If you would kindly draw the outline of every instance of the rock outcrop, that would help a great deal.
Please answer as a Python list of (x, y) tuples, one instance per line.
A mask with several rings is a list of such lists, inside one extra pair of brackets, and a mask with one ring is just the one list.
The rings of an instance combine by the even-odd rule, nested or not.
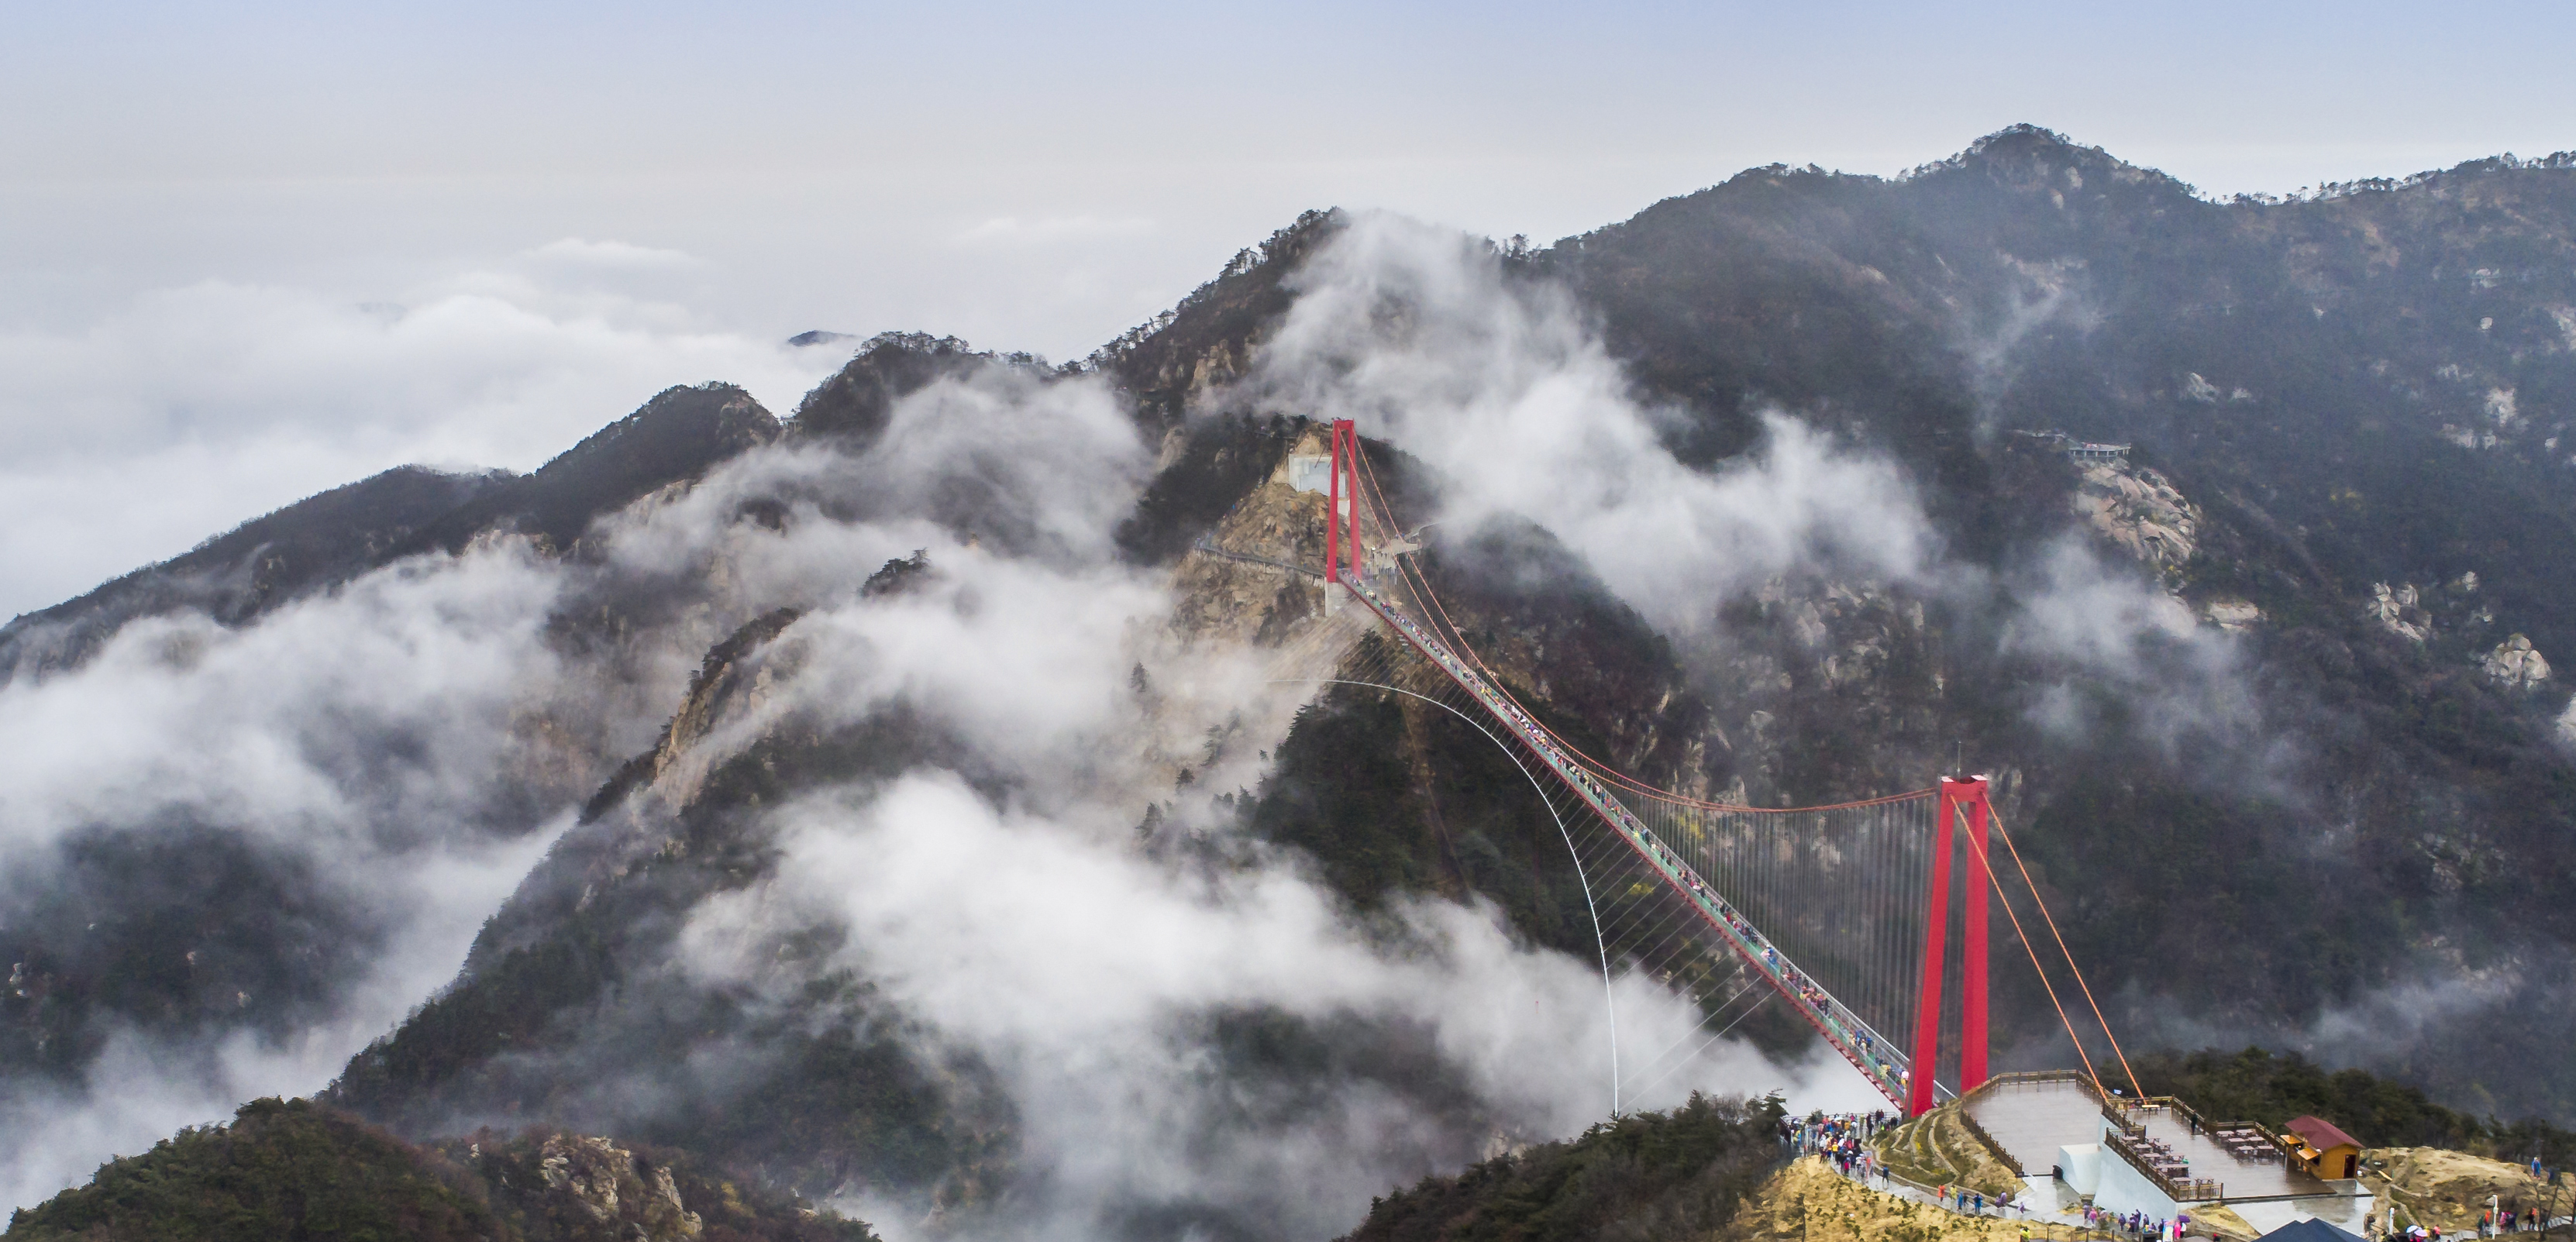
[(533, 1130), (513, 1138), (488, 1131), (418, 1147), (335, 1109), (308, 1101), (269, 1099), (246, 1103), (227, 1124), (186, 1129), (143, 1154), (110, 1161), (90, 1182), (11, 1216), (9, 1239), (396, 1238), (424, 1242), (877, 1242), (869, 1227), (712, 1169), (685, 1153), (560, 1131)]
[(2177, 571), (2194, 555), (2201, 511), (2158, 471), (2120, 461), (2087, 464), (2072, 502), (2077, 513), (2087, 519), (2096, 530), (2133, 557), (2163, 573)]
[(700, 1215), (686, 1209), (668, 1166), (647, 1167), (630, 1152), (601, 1137), (558, 1133), (543, 1139), (538, 1166), (548, 1191), (567, 1199), (596, 1222), (623, 1221), (637, 1227), (626, 1235), (654, 1242), (672, 1242), (696, 1238), (705, 1230)]
[(2483, 659), (2481, 667), (2486, 676), (2507, 690), (2527, 690), (2537, 687), (2550, 677), (2550, 665), (2524, 634), (2516, 633), (2500, 644)]
[(1716, 1235), (1725, 1242), (1753, 1242), (1773, 1239), (1806, 1242), (1911, 1242), (2011, 1242), (2027, 1234), (2028, 1226), (2022, 1221), (1962, 1215), (1861, 1187), (1833, 1172), (1820, 1157), (1805, 1157), (1781, 1169), (1741, 1206), (1733, 1220)]
[(1321, 427), (1306, 429), (1285, 450), (1263, 480), (1237, 500), (1174, 569), (1175, 630), (1188, 638), (1229, 640), (1274, 645), (1297, 623), (1324, 611), (1326, 599), (1321, 582), (1326, 496), (1298, 486), (1292, 478), (1300, 458), (1314, 459), (1330, 451), (1325, 432)]
[[(2365, 1152), (2365, 1159), (2380, 1174), (2367, 1182), (2370, 1189), (2393, 1197), (2418, 1223), (2451, 1231), (2471, 1230), (2492, 1199), (2507, 1207), (2532, 1206), (2553, 1188), (2533, 1178), (2524, 1166), (2441, 1148), (2380, 1148)], [(2556, 1192), (2563, 1196), (2569, 1186), (2576, 1186), (2576, 1174), (2560, 1173)]]
[(2223, 631), (2234, 632), (2250, 631), (2262, 622), (2263, 615), (2259, 607), (2249, 602), (2235, 599), (2213, 599), (2204, 603), (2200, 611), (2203, 618)]
[(2432, 617), (2422, 606), (2418, 590), (2412, 583), (2402, 583), (2395, 586), (2382, 582), (2371, 585), (2372, 596), (2364, 605), (2365, 611), (2392, 633), (2418, 643), (2426, 641), (2432, 631)]

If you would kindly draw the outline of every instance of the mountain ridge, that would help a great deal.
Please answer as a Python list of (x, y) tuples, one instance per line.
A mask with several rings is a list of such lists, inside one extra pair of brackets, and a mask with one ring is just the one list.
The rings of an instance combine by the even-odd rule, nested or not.
[[(1754, 584), (1717, 604), (1715, 649), (1660, 631), (1557, 534), (1529, 522), (1433, 533), (1419, 562), (1517, 694), (1584, 747), (1664, 784), (1764, 805), (1895, 792), (1964, 747), (1996, 773), (2000, 804), (2123, 1029), (2187, 1048), (2213, 1028), (2283, 1039), (2385, 1023), (2390, 1040), (2340, 1046), (2465, 1108), (2576, 1117), (2576, 1081), (2548, 1069), (2576, 928), (2547, 895), (2575, 874), (2576, 772), (2553, 734), (2559, 685), (2502, 686), (2478, 662), (2511, 633), (2542, 651), (2576, 648), (2576, 446), (2558, 438), (2575, 411), (2576, 264), (2576, 161), (2488, 162), (2304, 200), (2222, 202), (2034, 126), (2014, 126), (1899, 179), (1760, 168), (1545, 249), (1492, 251), (1504, 280), (1561, 284), (1657, 410), (1663, 446), (1704, 475), (1739, 470), (1776, 444), (1766, 416), (1785, 407), (1845, 445), (1909, 464), (1959, 592), (1816, 571)], [(935, 719), (894, 709), (825, 727), (753, 716), (823, 642), (811, 612), (970, 604), (933, 555), (894, 577), (922, 595), (813, 598), (752, 583), (629, 608), (615, 583), (561, 633), (666, 652), (691, 674), (652, 750), (598, 755), (590, 809), (479, 938), (457, 981), (351, 1063), (329, 1097), (411, 1135), (518, 1108), (699, 1149), (816, 1195), (866, 1186), (968, 1221), (1038, 1180), (992, 1066), (927, 1041), (859, 975), (818, 973), (813, 992), (778, 1013), (665, 968), (681, 921), (711, 894), (749, 892), (779, 865), (765, 810), (823, 788), (875, 788), (920, 765), (955, 769), (998, 802), (1011, 782)], [(872, 337), (783, 424), (733, 388), (672, 389), (524, 479), (490, 481), (371, 565), (517, 533), (543, 558), (581, 558), (594, 521), (677, 503), (766, 445), (865, 454), (903, 401), (941, 382), (1108, 383), (1152, 459), (1113, 542), (1126, 564), (1168, 569), (1194, 606), (1249, 633), (1277, 633), (1321, 612), (1321, 593), (1253, 565), (1199, 566), (1188, 549), (1204, 536), (1290, 560), (1320, 548), (1320, 500), (1287, 487), (1285, 459), (1316, 448), (1316, 426), (1250, 385), (1310, 263), (1359, 219), (1310, 211), (1159, 317), (1069, 369), (915, 333)], [(1529, 943), (1581, 948), (1552, 827), (1507, 797), (1484, 743), (1414, 708), (1335, 690), (1278, 735), (1232, 741), (1273, 763), (1240, 797), (1239, 837), (1310, 858), (1333, 896), (1363, 913), (1413, 899), (1487, 902)], [(2202, 618), (2102, 667), (2014, 642), (2069, 544), (2094, 549), (2108, 580)], [(2176, 564), (2149, 564), (2078, 507), (2087, 476), (2028, 430), (2118, 441), (2197, 524)], [(1285, 1066), (1410, 1061), (1402, 1031), (1225, 1013), (1221, 1072), (1264, 1084), (1295, 1080)], [(740, 1046), (775, 1056), (744, 1080), (690, 1079), (668, 1115), (630, 1115), (590, 1064), (681, 1065)], [(871, 498), (725, 478), (736, 550)], [(2040, 1064), (2054, 1030), (2030, 979), (1998, 971), (1998, 1060)], [(1376, 1083), (1451, 1129), (1424, 1150), (1465, 1152), (1478, 1121), (1436, 1069)], [(1426, 522), (1461, 482), (1372, 439), (1402, 524)], [(2447, 972), (2495, 982), (2448, 1008), (2463, 1031), (2429, 1030), (2379, 1001)], [(1256, 1213), (1193, 1203), (1189, 1220), (1259, 1235)], [(610, 435), (651, 411), (677, 415), (650, 445)], [(1744, 1027), (1780, 1056), (1799, 1048), (1794, 1022)], [(1212, 733), (1206, 759), (1164, 757), (1167, 774), (1213, 771), (1228, 743)], [(2255, 700), (2159, 699), (2161, 680)], [(2246, 619), (2209, 663), (2216, 606)], [(788, 944), (781, 967), (828, 959), (819, 944)]]

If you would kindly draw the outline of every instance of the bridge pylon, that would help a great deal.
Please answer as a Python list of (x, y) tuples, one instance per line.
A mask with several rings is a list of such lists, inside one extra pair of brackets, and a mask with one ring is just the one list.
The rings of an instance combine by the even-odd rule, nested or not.
[(1339, 568), (1346, 563), (1356, 575), (1365, 573), (1358, 517), (1360, 492), (1358, 470), (1359, 441), (1353, 420), (1339, 419), (1330, 423), (1330, 468), (1325, 557), (1325, 579), (1327, 590), (1341, 582)]
[(1988, 1078), (1988, 948), (1990, 820), (1987, 779), (1981, 775), (1940, 779), (1925, 925), (1924, 953), (1907, 1115), (1918, 1116), (1935, 1106), (1935, 1080), (1944, 994), (1943, 979), (1950, 914), (1949, 876), (1954, 850), (1954, 825), (1964, 818), (1969, 858), (1960, 896), (1965, 908), (1963, 923), (1959, 1093), (1966, 1094)]

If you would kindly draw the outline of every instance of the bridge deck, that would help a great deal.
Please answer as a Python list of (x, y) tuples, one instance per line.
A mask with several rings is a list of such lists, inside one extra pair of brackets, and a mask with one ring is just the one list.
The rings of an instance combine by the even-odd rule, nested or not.
[(1652, 831), (1578, 763), (1546, 729), (1517, 708), (1466, 661), (1346, 568), (1340, 580), (1367, 606), (1531, 751), (1641, 858), (1648, 862), (1665, 885), (1681, 896), (1731, 950), (1745, 961), (1882, 1094), (1903, 1109), (1911, 1081), (1907, 1057), (1803, 972), (1683, 860), (1655, 840)]

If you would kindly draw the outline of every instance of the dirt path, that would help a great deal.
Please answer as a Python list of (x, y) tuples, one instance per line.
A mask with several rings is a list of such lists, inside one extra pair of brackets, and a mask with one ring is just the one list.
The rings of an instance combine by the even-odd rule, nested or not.
[(2022, 1181), (1995, 1158), (1990, 1149), (1966, 1128), (1956, 1104), (1950, 1104), (1886, 1132), (1872, 1145), (1885, 1163), (1901, 1177), (1925, 1186), (1958, 1185), (1985, 1193), (1990, 1197), (2020, 1194)]

